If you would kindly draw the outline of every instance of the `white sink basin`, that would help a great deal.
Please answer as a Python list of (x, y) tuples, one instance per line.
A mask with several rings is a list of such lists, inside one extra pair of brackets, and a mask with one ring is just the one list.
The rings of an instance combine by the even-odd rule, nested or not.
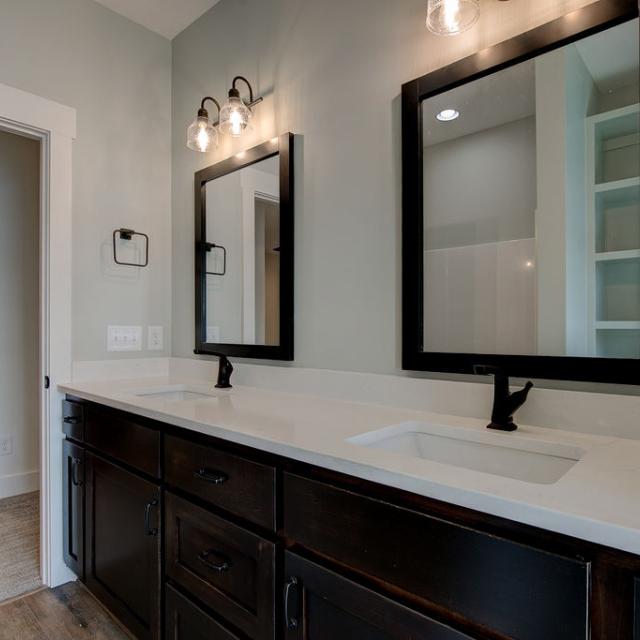
[(473, 429), (418, 422), (408, 422), (355, 436), (347, 440), (351, 443), (407, 456), (538, 484), (554, 484), (581, 459), (585, 452), (576, 446), (539, 440), (515, 433), (504, 433), (485, 432)]
[(172, 386), (150, 388), (133, 391), (130, 394), (137, 397), (160, 400), (164, 402), (173, 402), (195, 400), (206, 400), (217, 399), (216, 393), (212, 391), (211, 392), (198, 388), (194, 388), (187, 385), (170, 385)]

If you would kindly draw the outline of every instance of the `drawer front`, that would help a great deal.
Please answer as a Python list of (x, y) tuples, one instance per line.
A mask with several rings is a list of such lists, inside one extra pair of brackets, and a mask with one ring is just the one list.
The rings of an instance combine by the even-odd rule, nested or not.
[(325, 640), (347, 638), (361, 640), (473, 640), (470, 637), (370, 590), (316, 564), (286, 551), (285, 560), (284, 622), (286, 640)]
[(248, 460), (235, 455), (220, 451), (212, 447), (200, 445), (179, 438), (167, 436), (165, 442), (165, 466), (166, 482), (171, 485), (194, 495), (214, 505), (271, 530), (275, 529), (275, 468)]
[(588, 636), (588, 606), (589, 564), (580, 561), (548, 553), (340, 489), (285, 473), (284, 486), (284, 514), (286, 535), (308, 548), (335, 559), (357, 570), (397, 586), (430, 602), (439, 609), (454, 612), (480, 627), (486, 627), (516, 640), (585, 640)]
[(274, 639), (275, 545), (264, 539), (224, 520), (201, 508), (168, 492), (165, 494), (166, 516), (165, 569), (166, 575), (223, 618), (255, 640)]
[(85, 408), (85, 439), (86, 443), (113, 458), (155, 478), (161, 478), (160, 457), (161, 436), (160, 432), (137, 421), (135, 417), (123, 413), (96, 407), (92, 405)]
[(224, 628), (200, 608), (169, 585), (166, 585), (165, 596), (165, 640), (240, 640), (239, 637)]
[(84, 408), (82, 404), (73, 401), (63, 400), (63, 432), (67, 437), (80, 442), (84, 442)]

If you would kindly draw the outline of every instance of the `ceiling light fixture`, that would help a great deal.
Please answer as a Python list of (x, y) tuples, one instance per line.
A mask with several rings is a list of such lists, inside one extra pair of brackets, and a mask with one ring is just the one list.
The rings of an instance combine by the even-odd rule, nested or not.
[(433, 33), (437, 35), (456, 35), (470, 29), (477, 21), (480, 13), (479, 0), (428, 0), (426, 25), (428, 29)]
[(188, 128), (187, 133), (187, 147), (192, 150), (205, 153), (216, 148), (218, 143), (218, 133), (216, 127), (218, 121), (212, 124), (209, 118), (208, 112), (204, 106), (206, 101), (210, 101), (214, 103), (220, 115), (220, 106), (217, 99), (207, 96), (201, 101), (201, 105), (196, 118)]
[(458, 118), (460, 114), (457, 110), (450, 108), (440, 111), (436, 116), (437, 120), (444, 122), (452, 121)]

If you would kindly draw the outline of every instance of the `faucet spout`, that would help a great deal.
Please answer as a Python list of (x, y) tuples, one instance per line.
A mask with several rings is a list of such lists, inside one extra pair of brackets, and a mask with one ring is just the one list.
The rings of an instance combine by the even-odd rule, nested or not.
[(230, 381), (231, 375), (233, 371), (233, 366), (227, 357), (222, 354), (216, 354), (219, 358), (219, 365), (217, 381), (215, 388), (221, 389), (232, 388)]
[(486, 428), (509, 432), (517, 430), (517, 427), (513, 420), (513, 415), (525, 402), (530, 391), (533, 386), (532, 382), (528, 381), (523, 389), (512, 393), (509, 390), (509, 378), (505, 371), (497, 367), (492, 367), (485, 365), (475, 365), (474, 370), (475, 374), (494, 375), (494, 400), (490, 423)]

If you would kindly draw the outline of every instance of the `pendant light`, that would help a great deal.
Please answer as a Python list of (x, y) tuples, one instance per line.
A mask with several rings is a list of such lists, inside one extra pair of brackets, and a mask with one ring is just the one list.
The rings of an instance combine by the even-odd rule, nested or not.
[(209, 118), (208, 112), (204, 106), (206, 101), (210, 101), (214, 103), (220, 116), (220, 106), (216, 99), (208, 96), (203, 99), (199, 110), (198, 110), (196, 118), (188, 128), (187, 135), (187, 147), (192, 150), (199, 152), (205, 153), (216, 148), (218, 144), (218, 133), (216, 127), (218, 121), (212, 124)]
[(456, 35), (469, 29), (477, 22), (480, 13), (479, 0), (428, 0), (427, 11), (427, 18), (426, 22), (428, 30), (437, 35)]
[[(241, 76), (236, 76), (233, 80), (231, 88), (228, 93), (228, 98), (220, 110), (220, 122), (219, 126), (221, 131), (228, 134), (233, 137), (240, 137), (246, 130), (250, 130), (250, 124), (252, 116), (252, 107), (262, 101), (262, 97), (254, 99), (252, 86), (247, 79)], [(247, 85), (249, 92), (249, 99), (246, 103), (240, 96), (240, 93), (236, 86), (239, 81), (243, 82)]]

